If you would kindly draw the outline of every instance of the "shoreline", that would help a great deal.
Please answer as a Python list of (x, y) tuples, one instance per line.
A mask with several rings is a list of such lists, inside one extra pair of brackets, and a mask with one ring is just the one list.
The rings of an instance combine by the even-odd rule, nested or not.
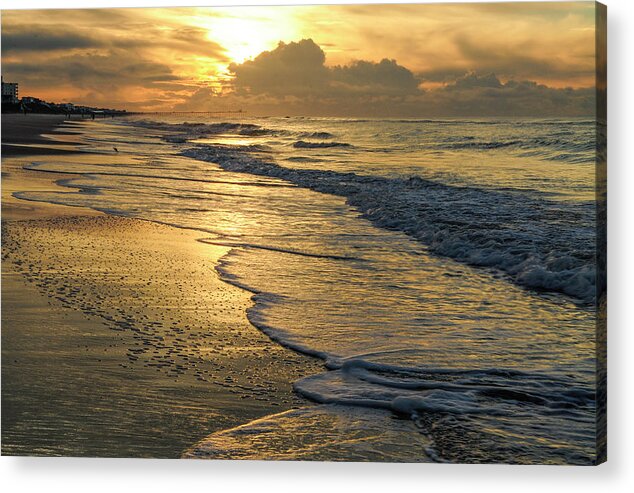
[(57, 137), (78, 135), (70, 129), (61, 128), (68, 120), (62, 115), (31, 114), (27, 115), (17, 114), (2, 114), (2, 158), (17, 156), (26, 157), (36, 155), (65, 154), (76, 152), (73, 147), (76, 143), (61, 139), (51, 140), (45, 136), (52, 133)]
[[(2, 454), (7, 455), (44, 455), (126, 457), (180, 457), (185, 450), (211, 434), (309, 403), (292, 391), (292, 382), (305, 375), (321, 371), (321, 363), (279, 346), (247, 321), (246, 310), (252, 303), (251, 294), (221, 280), (213, 268), (229, 248), (197, 243), (199, 233), (134, 219), (110, 216), (88, 209), (22, 201), (10, 196), (14, 191), (59, 188), (54, 175), (20, 169), (32, 153), (5, 155), (5, 134), (3, 128), (2, 227), (3, 232), (2, 371), (5, 381), (2, 387)], [(59, 144), (39, 135), (29, 140), (29, 131), (52, 132), (51, 119), (46, 118), (44, 131), (42, 121), (21, 129), (20, 140), (47, 155), (47, 145)], [(76, 140), (65, 143), (67, 155), (81, 155)]]
[[(53, 157), (61, 155), (70, 156), (81, 155), (78, 139), (80, 129), (64, 128), (65, 120), (62, 116), (52, 115), (10, 115), (2, 114), (2, 193), (1, 197), (2, 213), (2, 222), (20, 220), (73, 215), (80, 216), (104, 215), (99, 212), (84, 208), (80, 209), (56, 204), (30, 202), (14, 198), (13, 193), (26, 190), (32, 191), (41, 190), (65, 190), (55, 182), (60, 179), (69, 177), (68, 175), (54, 174), (48, 176), (23, 170), (23, 166), (30, 163), (31, 158)], [(55, 136), (56, 140), (43, 136), (45, 135)]]

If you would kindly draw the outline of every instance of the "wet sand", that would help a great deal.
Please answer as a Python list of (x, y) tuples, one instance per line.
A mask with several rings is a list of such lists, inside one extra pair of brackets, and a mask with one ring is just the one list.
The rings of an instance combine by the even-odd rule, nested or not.
[[(78, 145), (78, 138), (81, 131), (76, 122), (65, 122), (64, 117), (56, 115), (36, 115), (2, 114), (2, 191), (1, 200), (3, 221), (74, 215), (102, 215), (95, 211), (64, 206), (24, 201), (14, 198), (12, 194), (19, 191), (58, 190), (67, 190), (55, 184), (56, 180), (67, 178), (69, 175), (36, 173), (24, 170), (23, 166), (38, 160), (43, 160), (54, 155), (58, 160), (60, 155), (73, 156), (81, 155), (81, 145)], [(55, 136), (55, 141), (40, 134)]]
[[(1, 120), (2, 138), (2, 157), (62, 154), (74, 151), (71, 143), (63, 141), (54, 142), (47, 138), (47, 134), (52, 133), (59, 137), (67, 135), (77, 135), (71, 126), (59, 128), (67, 121), (64, 115), (26, 114), (2, 114)], [(80, 117), (76, 116), (74, 121), (78, 122)]]
[[(246, 321), (245, 309), (251, 304), (250, 294), (220, 280), (213, 267), (228, 249), (196, 242), (197, 233), (127, 218), (112, 217), (84, 209), (21, 201), (10, 196), (16, 190), (55, 189), (55, 175), (22, 170), (28, 155), (5, 156), (3, 144), (2, 174), (2, 455), (45, 455), (127, 457), (177, 457), (198, 441), (211, 434), (307, 403), (292, 393), (291, 383), (302, 376), (320, 371), (320, 363), (276, 345)], [(42, 131), (36, 124), (21, 132)], [(68, 152), (77, 152), (70, 141)]]

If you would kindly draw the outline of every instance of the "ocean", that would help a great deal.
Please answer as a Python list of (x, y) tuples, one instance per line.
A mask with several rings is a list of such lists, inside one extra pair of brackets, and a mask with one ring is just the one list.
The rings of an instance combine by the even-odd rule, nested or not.
[[(357, 459), (415, 461), (422, 457), (440, 462), (593, 463), (596, 459), (596, 309), (597, 233), (597, 123), (590, 119), (383, 119), (214, 117), (194, 115), (140, 116), (85, 124), (86, 159), (34, 161), (27, 168), (70, 175), (59, 182), (68, 190), (17, 193), (18, 198), (78, 206), (200, 231), (200, 241), (232, 248), (215, 268), (223, 280), (253, 293), (253, 306), (246, 312), (251, 323), (279, 344), (323, 361), (324, 371), (294, 382), (294, 391), (317, 404), (254, 423), (252, 434), (292, 428), (294, 437), (315, 432), (315, 422), (338, 423), (339, 429), (322, 440), (340, 443), (361, 423), (372, 423), (375, 449), (350, 455)], [(228, 435), (233, 451), (250, 424), (206, 442), (206, 453), (230, 458)], [(267, 445), (269, 457), (292, 459), (285, 441)], [(329, 459), (327, 442), (320, 459)]]

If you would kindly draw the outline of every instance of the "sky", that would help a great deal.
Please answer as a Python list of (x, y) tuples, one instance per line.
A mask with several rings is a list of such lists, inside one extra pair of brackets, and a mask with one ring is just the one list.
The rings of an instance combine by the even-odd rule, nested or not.
[(593, 2), (301, 6), (79, 10), (2, 11), (2, 72), (5, 81), (20, 82), (20, 95), (40, 97), (45, 100), (141, 111), (205, 111), (241, 109), (254, 114), (341, 116), (530, 116), (591, 115), (595, 108), (595, 10)]

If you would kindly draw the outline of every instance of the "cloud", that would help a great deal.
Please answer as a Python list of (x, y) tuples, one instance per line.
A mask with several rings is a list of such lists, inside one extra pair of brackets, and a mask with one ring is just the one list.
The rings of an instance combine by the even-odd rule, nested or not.
[[(315, 41), (345, 39), (345, 48), (356, 49), (360, 58), (368, 58), (368, 53), (377, 58), (394, 58), (425, 80), (445, 82), (442, 74), (450, 73), (456, 75), (471, 71), (494, 72), (504, 80), (513, 79), (535, 80), (556, 87), (574, 86), (579, 87), (591, 85), (594, 78), (594, 22), (595, 8), (593, 2), (523, 2), (491, 3), (400, 4), (341, 6), (307, 13), (305, 21), (308, 26), (321, 22), (327, 32), (321, 36), (307, 28)], [(330, 58), (339, 64), (346, 53), (326, 50)]]
[[(474, 35), (461, 35), (455, 37), (454, 41), (463, 59), (468, 61), (471, 66), (483, 70), (493, 71), (503, 77), (510, 78), (530, 77), (538, 74), (542, 80), (572, 78), (586, 75), (593, 70), (592, 55), (592, 45), (586, 46), (588, 52), (574, 56), (575, 49), (571, 48), (560, 54), (548, 52), (548, 56), (544, 56), (544, 52), (535, 52), (534, 47), (531, 51), (526, 45), (515, 41), (502, 44), (484, 40)], [(568, 56), (563, 56), (564, 52)]]
[(305, 96), (323, 92), (324, 87), (328, 86), (329, 70), (324, 66), (325, 58), (324, 51), (311, 40), (302, 40), (286, 44), (281, 41), (275, 50), (263, 52), (253, 60), (249, 60), (241, 64), (229, 64), (229, 71), (235, 76), (232, 85), (238, 94), (268, 94), (282, 96)]
[(41, 23), (19, 24), (2, 22), (2, 57), (17, 54), (36, 54), (40, 52), (73, 51), (89, 49), (103, 49), (116, 48), (170, 51), (187, 55), (198, 55), (227, 61), (224, 47), (207, 38), (208, 30), (191, 26), (179, 26), (161, 27), (122, 20), (121, 16), (116, 16), (118, 23), (113, 25), (99, 21), (93, 17), (92, 22), (87, 21), (80, 26), (68, 21), (50, 25)]
[(43, 51), (45, 52), (83, 48), (92, 48), (103, 46), (103, 43), (90, 36), (79, 33), (75, 30), (69, 30), (65, 28), (53, 27), (45, 27), (29, 25), (20, 25), (18, 26), (3, 26), (2, 35), (2, 55), (6, 56), (11, 53), (18, 52)]
[(471, 72), (458, 77), (453, 83), (447, 86), (447, 90), (456, 90), (478, 88), (494, 88), (498, 89), (502, 87), (502, 84), (495, 74), (492, 73), (484, 75), (480, 75), (474, 72)]
[(493, 72), (451, 71), (437, 75), (444, 83), (425, 91), (421, 86), (421, 78), (395, 60), (385, 59), (378, 62), (358, 60), (343, 65), (329, 66), (324, 52), (313, 40), (305, 39), (297, 42), (281, 43), (273, 50), (263, 52), (252, 60), (230, 66), (232, 77), (221, 92), (199, 90), (192, 100), (179, 103), (178, 109), (226, 107), (245, 108), (256, 113), (271, 114), (307, 114), (329, 116), (398, 116), (409, 117), (432, 116), (526, 116), (589, 115), (594, 111), (594, 89), (555, 88), (524, 79), (511, 79), (504, 82)]
[(131, 58), (129, 50), (112, 49), (103, 54), (83, 52), (51, 57), (47, 60), (29, 61), (3, 61), (3, 71), (29, 89), (20, 91), (24, 95), (33, 95), (40, 96), (48, 90), (53, 79), (56, 93), (63, 96), (52, 98), (44, 98), (60, 102), (65, 101), (74, 103), (133, 109), (151, 109), (159, 99), (164, 107), (174, 103), (161, 96), (168, 89), (188, 89), (187, 83), (174, 73), (169, 65), (150, 60), (137, 56)]
[(419, 82), (412, 72), (392, 60), (384, 59), (377, 63), (360, 60), (354, 61), (347, 65), (327, 67), (325, 52), (311, 39), (304, 39), (297, 42), (286, 43), (280, 42), (274, 50), (264, 52), (253, 59), (240, 64), (229, 64), (229, 70), (234, 75), (231, 86), (238, 95), (264, 95), (288, 98), (330, 99), (343, 97), (364, 100), (377, 97), (403, 96), (417, 92)]
[(47, 84), (47, 79), (44, 74), (54, 74), (59, 84), (72, 84), (80, 88), (92, 87), (106, 84), (110, 87), (119, 87), (140, 84), (151, 84), (157, 82), (178, 80), (168, 65), (146, 60), (130, 60), (128, 54), (124, 51), (113, 51), (106, 55), (90, 54), (77, 54), (53, 58), (47, 62), (25, 63), (6, 62), (3, 67), (17, 78), (32, 85)]
[[(13, 11), (3, 12), (2, 25), (2, 64), (4, 79), (20, 82), (21, 94), (40, 97), (52, 101), (71, 101), (76, 103), (137, 108), (154, 108), (160, 101), (164, 107), (178, 103), (179, 97), (171, 101), (164, 96), (169, 92), (181, 93), (181, 99), (195, 91), (202, 75), (214, 75), (218, 63), (227, 63), (225, 49), (218, 43), (208, 38), (208, 30), (201, 27), (184, 24), (181, 20), (168, 18), (157, 22), (155, 10), (120, 9), (116, 10), (65, 10), (33, 11), (25, 12)], [(196, 70), (205, 71), (199, 76)]]
[(177, 26), (165, 29), (154, 26), (145, 26), (138, 32), (133, 32), (126, 31), (113, 36), (111, 32), (104, 36), (110, 38), (109, 45), (114, 48), (119, 48), (166, 52), (168, 51), (177, 56), (201, 56), (207, 58), (213, 58), (217, 60), (228, 61), (224, 48), (219, 44), (209, 39), (205, 29), (195, 27)]
[(521, 80), (510, 80), (503, 84), (495, 74), (481, 74), (470, 72), (458, 78), (453, 82), (433, 91), (429, 91), (429, 95), (426, 99), (427, 111), (457, 116), (557, 116), (561, 115), (572, 116), (592, 115), (595, 105), (595, 92), (593, 88), (580, 89), (564, 88), (553, 88), (533, 81)]
[(419, 91), (418, 86), (420, 82), (411, 71), (400, 65), (394, 60), (384, 59), (377, 63), (360, 60), (344, 66), (337, 66), (332, 69), (332, 77), (335, 84), (340, 84), (354, 92), (362, 91), (366, 94), (397, 95), (413, 94)]

